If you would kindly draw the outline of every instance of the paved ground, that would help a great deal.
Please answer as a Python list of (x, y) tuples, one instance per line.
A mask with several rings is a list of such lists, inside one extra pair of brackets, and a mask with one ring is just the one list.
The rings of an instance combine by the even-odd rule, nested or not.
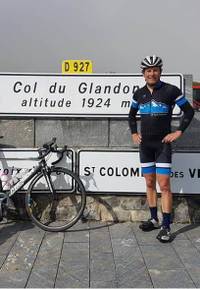
[(104, 287), (108, 288), (115, 287), (143, 288), (164, 287), (193, 288), (200, 287), (200, 225), (173, 225), (174, 239), (172, 243), (168, 244), (161, 244), (155, 238), (157, 231), (146, 233), (139, 231), (137, 223), (102, 224), (96, 223), (81, 223), (77, 225), (71, 230), (64, 233), (48, 233), (39, 229), (28, 222), (18, 222), (18, 223), (0, 224), (0, 287), (47, 287), (51, 288), (55, 287), (76, 288), (82, 287), (86, 288), (91, 287)]

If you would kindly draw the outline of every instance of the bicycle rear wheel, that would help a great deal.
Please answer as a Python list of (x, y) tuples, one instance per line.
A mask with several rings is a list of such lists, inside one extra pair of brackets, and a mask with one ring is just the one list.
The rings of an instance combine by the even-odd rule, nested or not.
[(46, 180), (43, 174), (39, 173), (31, 182), (27, 191), (25, 198), (25, 203), (27, 212), (33, 222), (41, 228), (45, 230), (54, 232), (63, 231), (69, 228), (75, 224), (80, 218), (84, 210), (86, 202), (86, 195), (84, 187), (81, 181), (77, 175), (67, 169), (63, 168), (51, 168), (49, 175), (52, 184), (54, 188), (54, 193), (51, 192), (48, 185)]

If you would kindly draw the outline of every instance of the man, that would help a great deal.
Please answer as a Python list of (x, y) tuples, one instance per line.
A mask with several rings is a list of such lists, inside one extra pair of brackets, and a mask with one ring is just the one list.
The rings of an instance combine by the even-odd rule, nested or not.
[[(131, 130), (133, 142), (140, 145), (140, 157), (142, 172), (146, 182), (147, 198), (151, 216), (149, 220), (141, 223), (140, 228), (144, 231), (150, 231), (160, 227), (157, 212), (157, 204), (156, 181), (158, 182), (161, 193), (161, 204), (163, 217), (160, 231), (157, 236), (157, 239), (162, 242), (171, 242), (171, 236), (170, 229), (172, 206), (172, 195), (170, 187), (171, 159), (171, 143), (179, 139), (193, 118), (194, 111), (190, 104), (182, 94), (181, 90), (175, 86), (161, 81), (160, 79), (163, 65), (161, 58), (154, 55), (145, 57), (141, 64), (142, 73), (146, 82), (145, 86), (135, 92), (133, 98), (129, 116), (129, 125)], [(171, 132), (171, 127), (172, 111), (175, 104), (179, 106), (183, 112), (183, 117), (179, 127), (175, 132)], [(141, 117), (141, 132), (138, 132), (137, 128), (136, 115), (139, 109)]]

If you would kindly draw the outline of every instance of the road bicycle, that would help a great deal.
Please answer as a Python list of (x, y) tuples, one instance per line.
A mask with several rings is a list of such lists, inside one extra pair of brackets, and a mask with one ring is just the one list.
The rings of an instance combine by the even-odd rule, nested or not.
[[(31, 160), (37, 160), (37, 165), (32, 168), (15, 184), (7, 191), (0, 190), (0, 220), (6, 215), (10, 198), (12, 196), (19, 191), (28, 183), (28, 188), (25, 192), (25, 205), (28, 215), (35, 224), (46, 231), (57, 232), (66, 230), (75, 224), (82, 216), (86, 203), (86, 194), (84, 186), (81, 180), (73, 171), (63, 167), (54, 166), (63, 159), (64, 154), (68, 155), (69, 151), (65, 145), (62, 149), (57, 148), (56, 139), (55, 137), (49, 142), (45, 143), (42, 147), (38, 149), (38, 157), (34, 158), (25, 158)], [(57, 153), (57, 159), (49, 165), (47, 163), (48, 158), (52, 153)]]

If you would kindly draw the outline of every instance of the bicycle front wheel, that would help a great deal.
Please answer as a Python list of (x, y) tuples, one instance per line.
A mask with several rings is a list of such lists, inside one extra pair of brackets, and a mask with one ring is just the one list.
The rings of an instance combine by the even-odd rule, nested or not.
[(49, 186), (46, 179), (42, 173), (40, 173), (34, 178), (30, 184), (26, 194), (25, 200), (26, 208), (28, 214), (34, 223), (44, 230), (57, 232), (66, 230), (75, 224), (80, 218), (84, 210), (86, 202), (86, 195), (84, 187), (81, 181), (78, 176), (69, 170), (64, 168), (51, 168), (51, 170), (48, 174), (50, 180), (53, 187), (53, 193), (49, 188)]

